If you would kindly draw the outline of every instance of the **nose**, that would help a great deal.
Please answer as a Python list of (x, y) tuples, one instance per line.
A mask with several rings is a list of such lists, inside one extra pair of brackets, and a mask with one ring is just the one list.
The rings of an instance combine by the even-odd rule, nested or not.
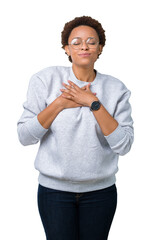
[(81, 49), (85, 50), (89, 48), (86, 42), (86, 41), (83, 40), (81, 44)]

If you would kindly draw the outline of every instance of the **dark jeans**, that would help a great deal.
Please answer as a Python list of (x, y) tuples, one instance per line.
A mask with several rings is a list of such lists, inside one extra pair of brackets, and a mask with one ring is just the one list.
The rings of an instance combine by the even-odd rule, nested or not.
[(38, 205), (39, 211), (46, 235), (46, 240), (107, 240), (112, 221), (115, 213), (117, 202), (117, 194), (116, 185), (114, 185), (105, 189), (88, 192), (80, 193), (68, 192), (47, 188), (39, 185), (38, 190)]

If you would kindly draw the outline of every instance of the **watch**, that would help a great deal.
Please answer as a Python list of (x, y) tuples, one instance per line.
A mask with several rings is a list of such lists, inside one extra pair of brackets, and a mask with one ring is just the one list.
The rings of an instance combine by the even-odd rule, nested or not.
[(90, 109), (91, 111), (95, 111), (100, 109), (101, 105), (100, 101), (96, 101), (92, 102)]

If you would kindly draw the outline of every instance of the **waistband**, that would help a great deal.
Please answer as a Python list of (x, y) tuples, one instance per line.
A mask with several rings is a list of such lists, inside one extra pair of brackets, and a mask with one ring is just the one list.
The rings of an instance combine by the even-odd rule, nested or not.
[(45, 175), (41, 173), (39, 173), (39, 179), (38, 177), (39, 184), (45, 187), (63, 191), (74, 192), (79, 193), (93, 191), (103, 189), (111, 186), (115, 184), (116, 183), (116, 179), (115, 175), (113, 175), (103, 179), (99, 179), (94, 181), (85, 181), (75, 182), (62, 179), (53, 178)]

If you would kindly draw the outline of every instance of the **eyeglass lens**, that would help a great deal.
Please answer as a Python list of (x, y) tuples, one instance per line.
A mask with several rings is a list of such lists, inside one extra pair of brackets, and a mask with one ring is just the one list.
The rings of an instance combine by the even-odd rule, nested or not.
[[(74, 38), (71, 42), (71, 46), (75, 49), (77, 49), (81, 48), (84, 40), (83, 40), (80, 38)], [(89, 48), (96, 48), (98, 43), (97, 39), (93, 38), (89, 38), (85, 41), (86, 43)]]

